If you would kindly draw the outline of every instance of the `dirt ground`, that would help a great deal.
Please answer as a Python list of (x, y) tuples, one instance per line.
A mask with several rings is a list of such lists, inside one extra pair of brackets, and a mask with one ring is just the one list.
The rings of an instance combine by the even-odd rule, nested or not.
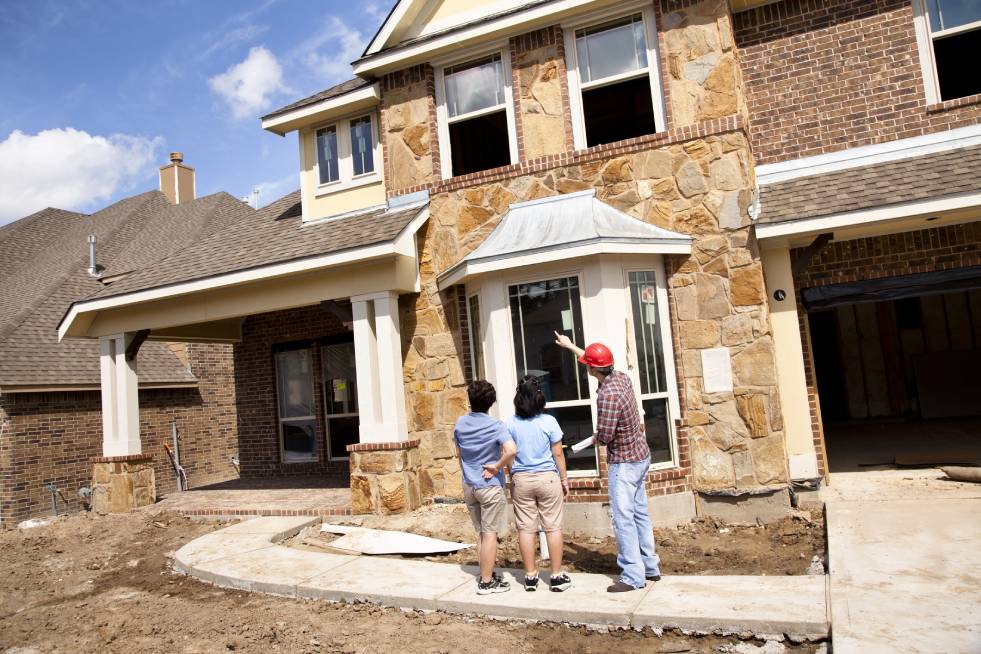
[[(387, 652), (503, 654), (518, 651), (537, 652), (570, 651), (586, 653), (616, 651), (622, 654), (669, 652), (703, 653), (729, 651), (740, 642), (735, 638), (692, 638), (670, 632), (659, 638), (650, 631), (598, 633), (581, 628), (402, 611), (360, 604), (350, 605), (290, 599), (225, 590), (171, 572), (170, 557), (184, 543), (221, 525), (196, 523), (177, 515), (146, 510), (122, 515), (97, 517), (86, 514), (72, 516), (32, 529), (0, 532), (0, 651), (15, 654), (59, 652), (131, 652), (150, 653), (273, 652), (346, 653)], [(789, 652), (815, 652), (816, 645), (787, 646)]]
[[(727, 525), (715, 520), (699, 520), (675, 529), (655, 529), (656, 547), (662, 561), (662, 573), (694, 575), (806, 575), (816, 556), (822, 566), (826, 558), (824, 519), (821, 510), (796, 512), (778, 522), (766, 525)], [(466, 508), (461, 505), (430, 505), (405, 516), (361, 516), (338, 521), (372, 528), (398, 530), (451, 541), (474, 543), (474, 532)], [(616, 539), (565, 535), (564, 541), (565, 568), (571, 571), (616, 574)], [(505, 567), (522, 567), (514, 532), (502, 539), (497, 560)], [(476, 565), (476, 551), (471, 548), (453, 554), (425, 557), (430, 560)], [(317, 535), (310, 530), (291, 541), (292, 545), (306, 549), (318, 540), (327, 546), (335, 537), (329, 534)]]

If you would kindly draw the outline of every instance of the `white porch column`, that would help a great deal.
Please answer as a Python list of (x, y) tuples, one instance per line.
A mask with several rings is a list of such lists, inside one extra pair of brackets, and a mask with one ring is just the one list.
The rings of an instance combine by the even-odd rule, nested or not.
[[(818, 476), (817, 458), (813, 440), (802, 347), (791, 261), (788, 246), (764, 250), (761, 254), (774, 343), (779, 393), (784, 425), (790, 475), (792, 479), (810, 479)], [(785, 293), (784, 300), (776, 300), (773, 293), (782, 289)]]
[(391, 442), (407, 440), (407, 428), (397, 296), (394, 291), (351, 297), (352, 306), (357, 374), (360, 423), (359, 434), (361, 442)]
[(132, 332), (100, 338), (100, 361), (103, 428), (103, 457), (142, 454), (139, 426), (138, 380), (136, 360), (128, 361), (125, 352), (135, 336)]

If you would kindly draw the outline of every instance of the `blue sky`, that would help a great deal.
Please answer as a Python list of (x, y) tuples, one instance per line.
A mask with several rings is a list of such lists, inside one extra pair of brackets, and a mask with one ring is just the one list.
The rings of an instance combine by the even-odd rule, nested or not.
[(123, 197), (157, 187), (157, 170), (172, 149), (183, 151), (186, 163), (196, 168), (198, 196), (223, 190), (242, 198), (259, 185), (263, 205), (298, 187), (298, 154), (295, 133), (284, 138), (260, 130), (259, 115), (351, 77), (350, 67), (391, 6), (393, 0), (346, 2), (335, 0), (0, 0), (0, 225), (47, 206), (90, 212)]

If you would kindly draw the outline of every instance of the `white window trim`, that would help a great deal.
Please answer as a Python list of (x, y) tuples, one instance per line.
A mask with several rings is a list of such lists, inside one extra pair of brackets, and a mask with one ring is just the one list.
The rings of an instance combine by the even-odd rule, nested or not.
[[(280, 377), (280, 354), (291, 350), (287, 349), (275, 352), (274, 360), (275, 364), (277, 413), (277, 419), (279, 438), (280, 460), (281, 464), (294, 464), (316, 462), (320, 461), (319, 445), (316, 441), (316, 432), (314, 436), (314, 451), (312, 455), (292, 458), (287, 458), (284, 441), (284, 433), (283, 426), (285, 422), (317, 421), (317, 415), (303, 416), (295, 416), (288, 418), (281, 417)], [(291, 348), (298, 350), (306, 350), (309, 354), (310, 364), (309, 379), (311, 391), (315, 390), (315, 381), (313, 375), (314, 360), (312, 346), (309, 345), (305, 347)]]
[(632, 321), (632, 299), (630, 289), (629, 275), (633, 272), (655, 272), (658, 316), (665, 376), (665, 385), (667, 390), (663, 392), (643, 394), (640, 390), (638, 348), (632, 323), (627, 331), (629, 339), (632, 359), (630, 363), (632, 368), (631, 377), (642, 409), (643, 400), (667, 398), (669, 439), (671, 457), (669, 461), (650, 464), (651, 471), (677, 468), (680, 464), (680, 457), (675, 419), (680, 416), (680, 402), (678, 396), (678, 390), (665, 274), (662, 256), (656, 256), (652, 266), (629, 264), (622, 267), (624, 290), (626, 301), (628, 320)]
[(657, 133), (667, 129), (661, 80), (658, 36), (653, 5), (649, 2), (636, 2), (617, 6), (617, 8), (594, 13), (571, 22), (561, 24), (564, 40), (570, 108), (575, 150), (587, 149), (585, 123), (582, 102), (582, 91), (625, 80), (642, 76), (644, 71), (639, 70), (594, 82), (582, 83), (579, 76), (575, 34), (576, 30), (620, 18), (625, 18), (637, 13), (641, 14), (644, 27), (647, 49), (647, 73), (650, 83), (655, 123)]
[[(465, 294), (469, 336), (470, 340), (470, 352), (472, 367), (472, 375), (475, 380), (481, 378), (481, 372), (486, 376), (487, 367), (483, 349), (484, 329), (485, 324), (482, 316), (483, 310), (479, 292), (474, 292), (469, 294)], [(477, 300), (478, 318), (481, 334), (474, 329), (473, 315), (471, 304), (472, 298)], [(479, 372), (477, 369), (477, 354), (479, 350), (482, 367), (485, 369)]]
[(981, 21), (977, 21), (938, 32), (933, 32), (930, 23), (929, 14), (924, 0), (913, 0), (914, 26), (920, 62), (927, 105), (937, 104), (943, 102), (941, 98), (933, 44), (935, 40), (972, 30), (981, 29)]
[(450, 60), (437, 60), (430, 63), (434, 69), (435, 94), (441, 170), (442, 178), (447, 179), (453, 177), (449, 124), (500, 110), (500, 105), (487, 109), (479, 110), (450, 118), (446, 106), (444, 69), (483, 57), (499, 54), (501, 58), (504, 87), (504, 100), (508, 132), (510, 164), (518, 163), (519, 158), (512, 86), (513, 74), (511, 67), (510, 50), (508, 43), (498, 43), (491, 47), (469, 51), (462, 56), (458, 53)]
[[(373, 110), (359, 112), (318, 124), (310, 128), (310, 137), (313, 141), (314, 148), (312, 165), (315, 194), (318, 197), (339, 191), (375, 183), (382, 181), (382, 150), (379, 135), (379, 129), (377, 112)], [(374, 171), (355, 176), (354, 172), (351, 138), (351, 121), (366, 117), (371, 119), (372, 151)], [(337, 134), (338, 162), (339, 175), (337, 181), (320, 183), (319, 156), (317, 149), (317, 131), (334, 126)]]

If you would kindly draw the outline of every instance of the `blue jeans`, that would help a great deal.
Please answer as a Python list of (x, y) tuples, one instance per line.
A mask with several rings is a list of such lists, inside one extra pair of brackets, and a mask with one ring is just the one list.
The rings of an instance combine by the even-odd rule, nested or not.
[(617, 562), (622, 571), (620, 581), (639, 588), (646, 586), (646, 577), (659, 575), (659, 557), (655, 551), (653, 529), (648, 512), (648, 500), (644, 486), (644, 482), (650, 463), (649, 456), (644, 461), (609, 464), (609, 493), (613, 525), (618, 548)]

